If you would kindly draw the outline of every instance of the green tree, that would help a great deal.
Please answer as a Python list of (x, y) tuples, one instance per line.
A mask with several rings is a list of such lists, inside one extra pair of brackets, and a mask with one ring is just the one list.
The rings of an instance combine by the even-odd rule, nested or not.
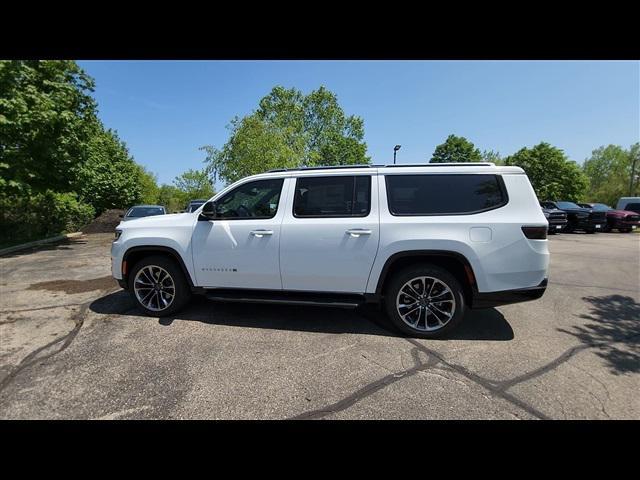
[(490, 162), (495, 164), (498, 165), (504, 165), (504, 160), (500, 154), (499, 152), (495, 152), (492, 150), (488, 151), (486, 150), (481, 153), (482, 158), (482, 161), (486, 162)]
[(120, 140), (116, 132), (111, 130), (96, 130), (88, 145), (88, 160), (78, 168), (76, 189), (82, 201), (89, 203), (93, 206), (98, 214), (109, 208), (127, 208), (136, 203), (140, 203), (142, 199), (141, 167), (134, 162), (127, 149), (125, 143)]
[(157, 203), (164, 206), (168, 212), (173, 213), (183, 210), (188, 201), (187, 199), (187, 195), (179, 189), (173, 185), (162, 184), (159, 188)]
[(437, 146), (430, 161), (432, 163), (445, 163), (468, 162), (483, 162), (481, 151), (475, 147), (473, 143), (468, 140), (464, 137), (459, 137), (453, 134), (448, 136), (444, 143)]
[(0, 61), (0, 167), (2, 171), (0, 182), (0, 194), (43, 192), (49, 189), (62, 192), (71, 191), (74, 179), (69, 173), (87, 159), (87, 147), (96, 124), (96, 104), (90, 94), (94, 86), (93, 80), (72, 61), (40, 61), (36, 60), (20, 61)]
[(160, 192), (157, 182), (157, 176), (153, 173), (149, 171), (142, 165), (138, 165), (138, 180), (141, 189), (140, 202), (146, 204), (154, 204), (158, 203), (159, 192)]
[(584, 173), (589, 177), (590, 185), (588, 196), (589, 200), (615, 206), (619, 198), (625, 196), (635, 196), (639, 195), (640, 178), (638, 178), (638, 169), (640, 162), (640, 143), (636, 143), (626, 150), (620, 146), (614, 145), (602, 146), (592, 152), (591, 157), (586, 160), (583, 166)]
[(537, 195), (540, 200), (558, 200), (579, 201), (583, 199), (588, 186), (588, 179), (581, 169), (574, 161), (570, 161), (561, 149), (554, 147), (547, 143), (543, 142), (531, 148), (523, 148), (511, 156), (505, 158), (505, 165), (519, 166), (524, 169)]
[(366, 145), (364, 141), (364, 124), (362, 119), (356, 116), (347, 116), (339, 104), (336, 95), (323, 87), (304, 95), (301, 91), (277, 86), (259, 102), (258, 110), (242, 118), (235, 117), (229, 125), (230, 137), (226, 144), (220, 149), (210, 146), (201, 147), (206, 153), (207, 172), (227, 182), (233, 182), (245, 176), (262, 172), (274, 168), (327, 165), (364, 164), (369, 163), (370, 158), (366, 156)]
[(214, 195), (215, 191), (212, 183), (205, 170), (196, 170), (190, 169), (175, 178), (173, 183), (185, 196), (187, 202), (193, 199), (208, 199)]

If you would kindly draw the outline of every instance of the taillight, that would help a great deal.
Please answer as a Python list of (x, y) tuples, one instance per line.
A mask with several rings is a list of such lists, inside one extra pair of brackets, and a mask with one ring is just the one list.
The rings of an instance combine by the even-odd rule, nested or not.
[(548, 227), (544, 226), (522, 226), (522, 230), (526, 238), (531, 239), (546, 239), (547, 235)]

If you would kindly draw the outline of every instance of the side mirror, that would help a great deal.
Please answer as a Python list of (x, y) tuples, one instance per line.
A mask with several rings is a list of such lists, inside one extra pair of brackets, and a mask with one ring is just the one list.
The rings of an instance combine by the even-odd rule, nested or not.
[(205, 203), (201, 211), (201, 216), (205, 217), (205, 218), (210, 220), (216, 218), (216, 214), (217, 208), (216, 203), (211, 201)]

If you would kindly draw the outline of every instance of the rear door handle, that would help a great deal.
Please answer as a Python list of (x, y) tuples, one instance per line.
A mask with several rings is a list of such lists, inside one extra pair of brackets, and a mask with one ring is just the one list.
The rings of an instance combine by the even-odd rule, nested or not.
[(258, 238), (261, 238), (266, 235), (273, 235), (273, 231), (271, 230), (254, 230), (250, 232), (251, 234), (252, 235)]
[(350, 229), (345, 232), (348, 234), (352, 237), (358, 237), (361, 235), (371, 235), (372, 231), (371, 230), (363, 229)]

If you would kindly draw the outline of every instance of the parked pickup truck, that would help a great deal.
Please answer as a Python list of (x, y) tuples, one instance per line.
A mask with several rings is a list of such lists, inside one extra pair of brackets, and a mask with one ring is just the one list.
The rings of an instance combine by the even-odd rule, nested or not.
[(570, 232), (577, 230), (582, 230), (588, 233), (595, 233), (596, 231), (603, 230), (607, 223), (605, 212), (597, 211), (590, 208), (585, 208), (581, 207), (575, 203), (567, 201), (544, 201), (539, 203), (543, 208), (552, 209), (556, 209), (564, 211), (567, 215), (568, 223), (563, 231)]
[(118, 225), (111, 251), (112, 273), (122, 287), (128, 290), (142, 310), (152, 316), (175, 315), (196, 292), (214, 300), (354, 307), (367, 302), (378, 304), (402, 333), (427, 339), (452, 330), (463, 318), (466, 310), (537, 299), (546, 291), (549, 258), (546, 221), (527, 176), (520, 167), (495, 166), (491, 163), (413, 165), (374, 165), (276, 170), (242, 179), (224, 189), (194, 212), (132, 220)]
[(560, 232), (566, 227), (568, 222), (567, 218), (567, 214), (563, 211), (555, 208), (546, 208), (542, 207), (543, 213), (549, 224), (548, 233), (553, 234)]
[(595, 211), (604, 212), (606, 216), (607, 223), (603, 231), (611, 231), (612, 229), (616, 229), (622, 233), (628, 233), (637, 228), (640, 224), (640, 214), (629, 210), (616, 210), (604, 204), (598, 203), (580, 203), (579, 206), (586, 208), (590, 208)]

